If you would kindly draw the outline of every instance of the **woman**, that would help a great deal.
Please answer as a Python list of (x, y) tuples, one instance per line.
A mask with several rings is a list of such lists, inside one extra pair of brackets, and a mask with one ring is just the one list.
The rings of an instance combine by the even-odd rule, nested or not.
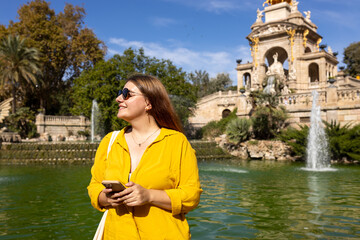
[[(107, 158), (107, 150), (111, 133), (104, 137), (100, 144), (95, 157), (95, 161), (91, 171), (92, 177), (88, 190), (92, 205), (100, 211), (109, 210), (106, 220), (104, 234), (104, 239), (189, 239), (190, 235), (188, 223), (185, 218), (185, 214), (196, 207), (199, 202), (201, 191), (197, 163), (194, 151), (182, 132), (181, 124), (175, 113), (165, 89), (160, 80), (151, 76), (138, 74), (130, 77), (116, 99), (119, 104), (119, 109), (117, 117), (129, 122), (131, 126), (122, 129), (114, 143)], [(117, 180), (124, 184), (127, 188), (121, 192), (110, 195), (111, 189), (105, 189), (101, 182), (105, 180)]]

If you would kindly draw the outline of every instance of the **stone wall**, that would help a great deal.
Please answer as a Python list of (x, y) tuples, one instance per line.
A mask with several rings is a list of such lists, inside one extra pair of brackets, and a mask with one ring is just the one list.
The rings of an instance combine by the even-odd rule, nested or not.
[(251, 140), (237, 144), (233, 144), (227, 141), (226, 136), (227, 135), (223, 135), (215, 139), (215, 140), (221, 148), (225, 149), (228, 153), (237, 158), (244, 160), (264, 160), (287, 161), (296, 161), (301, 159), (298, 157), (291, 156), (292, 153), (290, 145), (289, 147), (286, 143), (280, 141), (268, 140)]
[(78, 131), (90, 130), (90, 124), (91, 126), (90, 120), (83, 116), (57, 116), (45, 115), (41, 113), (36, 116), (36, 121), (37, 131), (40, 135), (44, 135), (45, 133), (49, 135), (55, 140), (57, 136), (61, 136), (68, 137), (74, 135), (78, 135)]
[[(93, 163), (97, 148), (98, 148), (99, 142), (70, 142), (51, 142), (15, 143), (0, 143), (1, 148), (0, 155), (0, 165), (3, 164), (84, 164)], [(189, 141), (194, 149), (198, 160), (217, 159), (222, 159), (231, 158), (232, 156), (227, 153), (214, 142), (204, 141)]]
[[(349, 123), (356, 124), (360, 123), (360, 87), (343, 88), (339, 88), (336, 86), (330, 85), (325, 90), (319, 91), (319, 103), (321, 107), (322, 115), (322, 119), (329, 122), (335, 120), (343, 125)], [(234, 92), (219, 92), (205, 97), (198, 102), (193, 116), (188, 121), (195, 127), (201, 127), (214, 120), (219, 121), (222, 117), (222, 112), (229, 110), (231, 111), (237, 108), (237, 115), (240, 117), (244, 117), (249, 118), (249, 115), (252, 108), (248, 93), (243, 94)], [(289, 121), (292, 126), (296, 126), (299, 124), (309, 124), (312, 104), (312, 95), (310, 90), (309, 92), (295, 93), (283, 95), (279, 98), (280, 104), (286, 107), (290, 115)]]

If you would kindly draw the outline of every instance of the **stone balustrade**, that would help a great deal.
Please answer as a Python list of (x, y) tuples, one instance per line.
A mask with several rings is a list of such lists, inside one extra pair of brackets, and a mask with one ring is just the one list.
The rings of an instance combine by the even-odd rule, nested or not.
[(61, 123), (64, 125), (77, 125), (82, 121), (81, 116), (55, 116), (45, 115), (44, 118), (45, 122), (50, 124), (53, 123)]
[(339, 90), (337, 91), (338, 101), (343, 102), (354, 102), (358, 101), (360, 104), (360, 89), (342, 89), (344, 90)]
[[(342, 88), (331, 85), (322, 90), (318, 90), (319, 96), (319, 103), (322, 113), (322, 119), (329, 122), (332, 121), (336, 121), (343, 125), (350, 122), (354, 124), (360, 123), (360, 87)], [(202, 98), (197, 104), (197, 109), (194, 115), (188, 121), (195, 127), (201, 127), (214, 120), (219, 121), (223, 112), (224, 111), (233, 111), (233, 109), (237, 108), (237, 115), (240, 117), (248, 117), (252, 107), (252, 100), (249, 98), (248, 93), (242, 94), (235, 91), (228, 91), (226, 92), (218, 92)], [(280, 96), (279, 99), (279, 103), (287, 109), (290, 114), (290, 125), (296, 125), (300, 123), (310, 124), (310, 115), (313, 97), (311, 91), (307, 92), (293, 93)]]
[[(280, 106), (281, 105), (288, 106), (291, 108), (299, 108), (303, 107), (307, 108), (311, 106), (313, 97), (311, 92), (307, 92), (309, 93), (295, 93), (283, 95), (279, 97)], [(319, 95), (319, 105), (323, 105), (327, 102), (327, 98), (326, 91), (318, 91)]]
[(41, 113), (36, 116), (36, 120), (37, 132), (41, 135), (46, 133), (50, 135), (52, 139), (56, 139), (56, 137), (60, 135), (66, 137), (73, 135), (77, 135), (79, 131), (89, 130), (91, 124), (89, 119), (83, 116), (57, 116), (45, 115)]

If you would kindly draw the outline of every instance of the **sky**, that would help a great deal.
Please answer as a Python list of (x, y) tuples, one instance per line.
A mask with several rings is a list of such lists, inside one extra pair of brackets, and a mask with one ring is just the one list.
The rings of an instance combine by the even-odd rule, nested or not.
[[(250, 48), (246, 36), (251, 33), (251, 25), (255, 22), (257, 9), (263, 10), (263, 0), (105, 0), (101, 1), (97, 0), (52, 0), (50, 6), (57, 13), (64, 10), (65, 2), (84, 7), (86, 12), (85, 26), (93, 30), (99, 39), (103, 41), (108, 48), (107, 59), (116, 54), (122, 54), (124, 50), (130, 47), (137, 49), (143, 47), (146, 55), (160, 59), (170, 59), (177, 67), (181, 67), (185, 72), (193, 72), (197, 70), (206, 70), (213, 78), (218, 73), (229, 73), (232, 80), (236, 85), (236, 59), (252, 62)], [(352, 43), (360, 41), (360, 0), (299, 0), (298, 8), (300, 12), (311, 10), (311, 21), (318, 26), (318, 32), (323, 38), (323, 43), (331, 47), (334, 52), (339, 52), (338, 58), (339, 66), (343, 66), (343, 50)], [(17, 10), (29, 1), (17, 0), (0, 0), (0, 24), (7, 25), (10, 20), (17, 21)]]

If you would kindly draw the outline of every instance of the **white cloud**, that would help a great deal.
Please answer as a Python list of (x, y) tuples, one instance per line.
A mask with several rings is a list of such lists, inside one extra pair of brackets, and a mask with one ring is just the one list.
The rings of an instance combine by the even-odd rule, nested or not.
[(171, 25), (176, 24), (177, 22), (176, 20), (169, 18), (155, 17), (151, 19), (152, 24), (159, 27), (167, 27)]
[(196, 51), (183, 47), (177, 47), (173, 45), (163, 45), (158, 43), (137, 41), (131, 41), (121, 38), (111, 38), (108, 45), (108, 53), (112, 55), (117, 53), (122, 54), (124, 50), (130, 47), (137, 49), (141, 47), (145, 50), (145, 55), (158, 58), (159, 59), (169, 59), (177, 66), (182, 68), (187, 72), (192, 72), (196, 70), (205, 70), (209, 73), (210, 77), (215, 77), (217, 73), (228, 73), (235, 84), (237, 82), (235, 69), (236, 65), (236, 59), (241, 58), (245, 61), (250, 61), (250, 49), (246, 46), (239, 46), (236, 48), (229, 51), (219, 51), (215, 52), (205, 51)]

